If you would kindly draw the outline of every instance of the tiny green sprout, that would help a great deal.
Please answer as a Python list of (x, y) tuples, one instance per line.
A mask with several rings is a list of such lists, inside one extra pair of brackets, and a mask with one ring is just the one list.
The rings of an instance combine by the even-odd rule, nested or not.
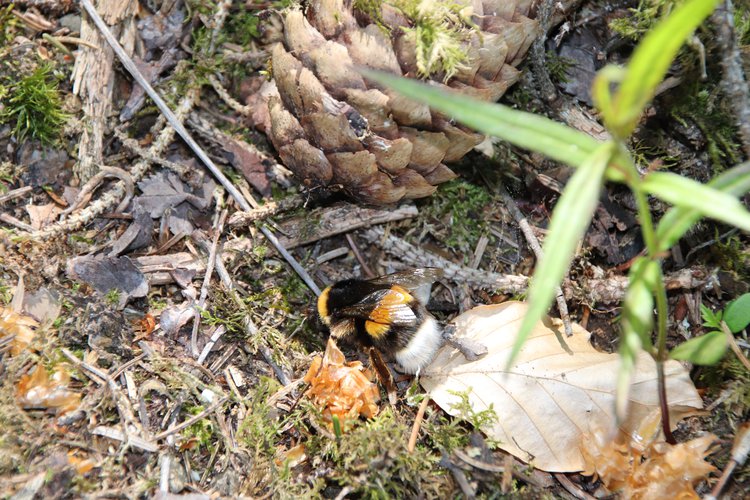
[(0, 112), (0, 123), (13, 122), (14, 126), (13, 132), (19, 142), (28, 137), (39, 140), (44, 143), (51, 144), (59, 140), (62, 128), (68, 118), (67, 114), (62, 110), (62, 101), (58, 89), (58, 80), (51, 75), (52, 70), (50, 65), (41, 65), (34, 72), (11, 85), (7, 96), (2, 101), (5, 107)]
[(565, 83), (569, 81), (569, 77), (568, 72), (575, 62), (571, 59), (557, 54), (553, 51), (548, 51), (546, 55), (546, 64), (547, 70), (551, 79), (556, 82)]
[(413, 27), (403, 29), (407, 35), (413, 38), (416, 46), (417, 68), (421, 77), (428, 77), (434, 74), (443, 74), (445, 82), (467, 66), (468, 55), (465, 46), (479, 28), (471, 22), (465, 11), (466, 6), (452, 0), (395, 0), (390, 3), (400, 9), (404, 15), (412, 21)]
[(750, 324), (750, 293), (746, 293), (731, 302), (721, 311), (713, 312), (707, 307), (701, 304), (701, 311), (704, 322), (704, 326), (712, 330), (705, 334), (691, 339), (674, 348), (670, 354), (671, 359), (686, 360), (698, 365), (713, 365), (717, 363), (724, 357), (730, 342), (730, 335), (740, 333)]
[(119, 304), (120, 300), (121, 294), (120, 290), (113, 288), (107, 292), (105, 296), (105, 300), (111, 305), (115, 305)]
[(465, 391), (448, 391), (453, 395), (457, 396), (459, 400), (451, 405), (452, 409), (458, 412), (459, 417), (467, 421), (476, 429), (480, 429), (493, 424), (498, 421), (498, 417), (494, 409), (492, 404), (485, 410), (476, 411), (469, 400), (469, 395), (473, 389), (470, 388)]

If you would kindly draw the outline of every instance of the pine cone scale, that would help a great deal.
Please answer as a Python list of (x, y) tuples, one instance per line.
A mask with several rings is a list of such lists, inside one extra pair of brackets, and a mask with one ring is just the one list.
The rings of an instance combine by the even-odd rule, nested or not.
[[(457, 161), (482, 140), (484, 136), (451, 124), (448, 118), (363, 78), (357, 67), (367, 67), (414, 78), (421, 76), (426, 63), (433, 64), (432, 53), (424, 54), (413, 23), (425, 22), (411, 16), (398, 1), (381, 3), (377, 12), (352, 11), (351, 2), (342, 0), (311, 0), (304, 14), (300, 9), (288, 9), (282, 16), (282, 42), (273, 47), (271, 65), (276, 89), (268, 92), (269, 135), (283, 162), (307, 185), (339, 186), (354, 198), (367, 203), (386, 204), (433, 195), (438, 184), (456, 177), (445, 163)], [(460, 15), (451, 10), (446, 18), (438, 19), (461, 38), (465, 61), (432, 75), (433, 85), (475, 96), (487, 101), (496, 101), (520, 76), (516, 68), (538, 32), (538, 23), (528, 18), (531, 1), (461, 0), (474, 9), (471, 20), (464, 25)], [(455, 10), (455, 0), (432, 0), (431, 5)]]

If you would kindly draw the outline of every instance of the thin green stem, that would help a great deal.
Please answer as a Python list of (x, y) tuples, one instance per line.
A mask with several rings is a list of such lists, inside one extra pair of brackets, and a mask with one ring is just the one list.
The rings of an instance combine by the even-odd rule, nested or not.
[(668, 306), (666, 290), (664, 283), (659, 253), (659, 245), (648, 202), (647, 194), (641, 189), (638, 181), (630, 185), (635, 196), (641, 221), (641, 229), (649, 258), (659, 263), (659, 277), (655, 282), (652, 292), (655, 297), (657, 313), (657, 348), (655, 353), (652, 348), (651, 354), (657, 364), (658, 388), (662, 418), (662, 428), (667, 442), (671, 444), (677, 444), (671, 432), (664, 372), (664, 363), (668, 355), (666, 347)]

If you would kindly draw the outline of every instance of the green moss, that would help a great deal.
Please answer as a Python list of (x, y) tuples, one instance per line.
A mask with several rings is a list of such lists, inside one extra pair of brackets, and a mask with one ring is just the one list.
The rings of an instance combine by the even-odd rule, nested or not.
[(51, 144), (59, 140), (62, 128), (68, 118), (67, 114), (62, 110), (62, 100), (58, 90), (59, 78), (52, 76), (52, 69), (50, 65), (45, 64), (37, 67), (30, 75), (21, 78), (17, 83), (5, 82), (7, 89), (6, 95), (0, 101), (4, 105), (4, 109), (0, 110), (0, 123), (13, 123), (13, 132), (19, 142), (27, 138), (37, 139), (45, 143)]
[(258, 27), (259, 23), (259, 18), (256, 12), (243, 9), (239, 12), (235, 12), (228, 16), (225, 24), (224, 31), (226, 35), (226, 41), (248, 48), (253, 40), (259, 37)]
[[(14, 9), (14, 5), (12, 3), (0, 9), (0, 47), (9, 47), (12, 41), (18, 33), (19, 19), (12, 13)], [(0, 53), (2, 53), (2, 49), (0, 49)]]
[(730, 108), (731, 104), (726, 102), (720, 97), (719, 90), (715, 83), (707, 82), (699, 82), (697, 78), (684, 86), (685, 90), (677, 102), (671, 107), (671, 116), (688, 128), (692, 123), (700, 129), (707, 141), (706, 148), (713, 167), (720, 171), (741, 161), (741, 148), (736, 139), (737, 135), (737, 129), (734, 123), (734, 113)]
[[(217, 435), (213, 421), (209, 418), (204, 418), (197, 421), (193, 424), (185, 429), (182, 436), (188, 439), (195, 439), (199, 447), (211, 450), (217, 441)], [(204, 407), (200, 405), (188, 406), (186, 409), (188, 415), (193, 416), (197, 415), (204, 411)]]
[(115, 306), (120, 302), (121, 293), (120, 290), (116, 289), (110, 289), (105, 296), (105, 299), (110, 305)]
[(356, 497), (372, 499), (401, 498), (413, 498), (422, 497), (431, 498), (446, 497), (448, 484), (445, 471), (437, 466), (440, 457), (420, 445), (410, 454), (406, 448), (410, 429), (405, 423), (405, 419), (396, 417), (391, 408), (385, 408), (378, 416), (356, 427), (342, 436), (339, 441), (329, 441), (321, 452), (322, 456), (331, 460), (335, 466), (330, 477), (340, 485), (352, 488)]
[(412, 22), (413, 26), (405, 29), (406, 35), (415, 41), (417, 65), (420, 76), (427, 77), (440, 73), (446, 81), (459, 71), (465, 67), (468, 57), (465, 46), (478, 30), (477, 26), (471, 22), (465, 10), (467, 5), (450, 0), (394, 0), (390, 3), (401, 10), (404, 15)]
[(711, 261), (715, 263), (718, 268), (728, 272), (735, 273), (741, 282), (750, 278), (750, 256), (748, 249), (739, 236), (735, 235), (725, 240), (720, 239), (719, 230), (715, 230), (715, 236), (716, 243), (711, 246)]
[[(422, 222), (425, 231), (429, 229), (441, 234), (436, 234), (444, 243), (445, 247), (464, 257), (464, 262), (468, 262), (480, 237), (484, 234), (488, 234), (488, 223), (482, 213), (484, 209), (491, 201), (491, 197), (485, 189), (462, 180), (455, 180), (440, 186), (438, 194), (429, 199), (429, 205), (425, 206), (423, 211), (424, 215)], [(443, 227), (446, 234), (442, 234), (442, 230), (436, 224), (436, 218)]]
[(569, 58), (564, 57), (557, 54), (553, 51), (547, 51), (545, 61), (546, 59), (546, 69), (551, 79), (555, 82), (560, 83), (564, 83), (568, 82), (569, 75), (568, 74), (569, 69), (574, 65), (575, 61)]
[(614, 32), (625, 38), (635, 41), (640, 40), (662, 17), (671, 11), (675, 4), (675, 0), (641, 0), (636, 8), (629, 9), (630, 15), (610, 21), (609, 26)]

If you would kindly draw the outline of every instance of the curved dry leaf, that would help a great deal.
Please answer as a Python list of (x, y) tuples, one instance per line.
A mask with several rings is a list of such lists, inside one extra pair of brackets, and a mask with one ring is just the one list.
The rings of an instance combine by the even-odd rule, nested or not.
[(662, 440), (646, 441), (640, 436), (634, 437), (626, 444), (611, 440), (608, 432), (601, 430), (596, 430), (583, 436), (581, 447), (586, 464), (583, 475), (592, 475), (601, 480), (607, 491), (622, 494), (622, 498), (635, 499), (667, 498), (700, 499), (693, 486), (717, 469), (705, 460), (706, 456), (714, 451), (713, 444), (717, 439), (713, 434), (707, 434), (683, 443), (672, 445)]
[(31, 317), (19, 314), (15, 312), (10, 308), (5, 308), (0, 305), (0, 347), (9, 343), (11, 355), (15, 356), (19, 354), (32, 342), (34, 335), (34, 330), (40, 324)]
[(68, 389), (70, 378), (66, 365), (60, 364), (55, 367), (53, 374), (49, 376), (43, 365), (38, 364), (32, 373), (23, 375), (17, 385), (17, 398), (20, 405), (25, 409), (38, 409), (53, 410), (57, 414), (62, 414), (77, 409), (81, 400), (81, 395)]
[[(455, 392), (468, 392), (469, 400), (475, 411), (486, 410), (492, 406), (498, 417), (497, 421), (482, 430), (498, 441), (501, 448), (542, 470), (558, 472), (581, 471), (585, 466), (579, 447), (582, 435), (596, 428), (609, 428), (614, 419), (614, 400), (619, 358), (616, 354), (597, 352), (589, 342), (590, 333), (578, 325), (573, 325), (574, 336), (565, 337), (561, 326), (546, 318), (537, 324), (512, 367), (506, 371), (507, 361), (520, 324), (528, 308), (524, 302), (508, 302), (503, 304), (474, 308), (455, 319), (456, 337), (483, 343), (488, 349), (488, 355), (471, 363), (452, 347), (444, 346), (432, 364), (423, 372), (421, 384), (445, 411), (454, 415), (460, 413), (452, 406), (459, 402)], [(658, 405), (656, 365), (650, 357), (644, 352), (637, 358), (637, 369), (630, 395), (628, 417), (618, 431), (628, 436)], [(670, 361), (665, 364), (666, 383), (672, 424), (702, 406), (702, 402), (685, 369), (678, 362)]]
[(358, 361), (348, 362), (333, 340), (329, 338), (324, 356), (316, 356), (303, 380), (310, 385), (305, 395), (321, 410), (324, 418), (331, 425), (334, 416), (338, 418), (344, 431), (348, 428), (350, 423), (361, 415), (369, 419), (378, 413), (379, 390), (372, 380), (374, 375)]

